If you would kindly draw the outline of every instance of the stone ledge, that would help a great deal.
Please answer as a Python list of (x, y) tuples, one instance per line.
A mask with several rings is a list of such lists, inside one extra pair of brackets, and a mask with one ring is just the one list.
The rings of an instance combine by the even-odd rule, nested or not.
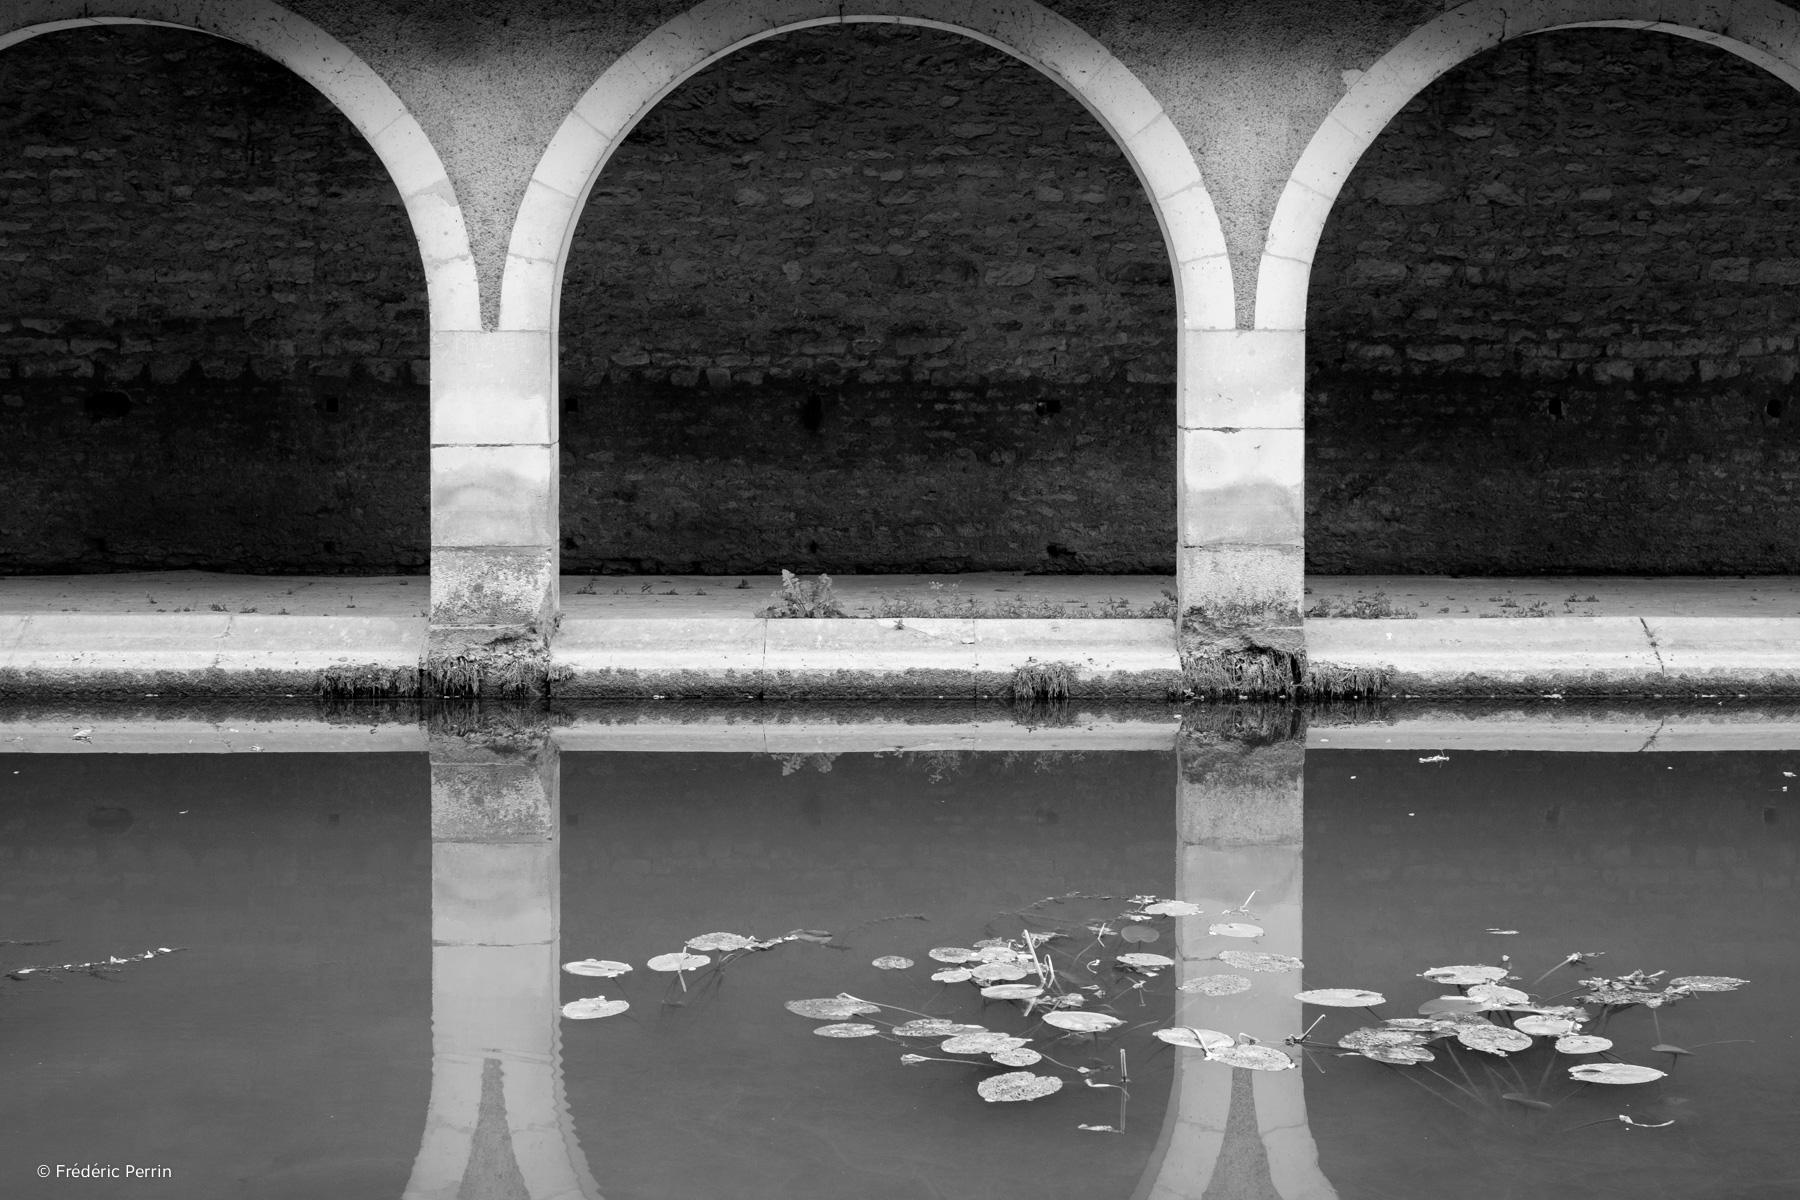
[(1314, 619), (1306, 622), (1309, 667), (1314, 671), (1357, 670), (1384, 672), (1387, 696), (1453, 697), (1510, 696), (1800, 696), (1800, 618), (1592, 617), (1545, 617), (1474, 621), (1450, 619)]

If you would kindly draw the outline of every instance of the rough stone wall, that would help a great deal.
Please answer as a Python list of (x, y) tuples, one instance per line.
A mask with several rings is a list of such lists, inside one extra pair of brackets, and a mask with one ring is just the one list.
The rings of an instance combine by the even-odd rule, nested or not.
[(650, 113), (600, 175), (575, 238), (562, 295), (563, 563), (567, 571), (978, 570), (1169, 572), (1174, 557), (1174, 307), (1166, 251), (1146, 195), (1115, 143), (1079, 104), (1037, 71), (968, 38), (915, 27), (862, 25), (800, 31), (748, 47), (691, 80)]
[(1309, 323), (1307, 554), (1309, 569), (1323, 573), (1800, 572), (1800, 412), (1793, 407), (1800, 265), (1800, 99), (1781, 81), (1724, 51), (1673, 36), (1601, 28), (1538, 35), (1490, 52), (1442, 78), (1397, 117), (1356, 168), (1328, 225), (1314, 271)]
[(423, 272), (400, 198), (365, 142), (330, 104), (283, 68), (242, 47), (189, 32), (136, 26), (54, 32), (0, 52), (0, 462), (7, 512), (0, 524), (0, 571), (28, 573), (198, 566), (253, 571), (422, 571), (428, 558), (427, 332)]

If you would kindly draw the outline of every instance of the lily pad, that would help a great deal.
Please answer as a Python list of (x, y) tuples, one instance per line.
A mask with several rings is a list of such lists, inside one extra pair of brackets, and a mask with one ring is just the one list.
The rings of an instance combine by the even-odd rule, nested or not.
[(1425, 1032), (1390, 1028), (1371, 1027), (1355, 1030), (1339, 1039), (1338, 1044), (1342, 1048), (1361, 1052), (1378, 1047), (1421, 1046), (1431, 1040), (1431, 1035)]
[(1670, 989), (1693, 992), (1722, 992), (1733, 991), (1751, 981), (1729, 977), (1703, 976), (1687, 976), (1671, 979), (1667, 985)]
[(938, 1018), (926, 1018), (909, 1021), (894, 1027), (892, 1032), (898, 1036), (927, 1038), (948, 1037), (960, 1034), (988, 1032), (984, 1026), (958, 1023)]
[(989, 1077), (978, 1084), (977, 1090), (983, 1099), (989, 1102), (1007, 1102), (1035, 1100), (1059, 1091), (1063, 1085), (1061, 1079), (1053, 1076), (1041, 1076), (1025, 1071), (1019, 1071)]
[(1429, 969), (1421, 973), (1421, 977), (1443, 985), (1462, 986), (1497, 982), (1507, 977), (1507, 968), (1484, 965), (1455, 965)]
[(1457, 1027), (1456, 1036), (1458, 1041), (1469, 1048), (1501, 1056), (1529, 1049), (1533, 1044), (1531, 1036), (1516, 1030), (1494, 1025), (1466, 1025)]
[(1364, 1057), (1377, 1061), (1393, 1065), (1417, 1065), (1435, 1060), (1435, 1054), (1430, 1050), (1418, 1045), (1399, 1045), (1397, 1046), (1375, 1046), (1359, 1051)]
[(663, 972), (674, 972), (692, 970), (711, 962), (709, 956), (689, 953), (674, 953), (653, 957), (647, 961), (646, 966), (650, 969)]
[(874, 967), (885, 970), (902, 970), (914, 966), (914, 960), (909, 959), (902, 956), (889, 955), (878, 957), (871, 962)]
[(817, 1020), (842, 1021), (860, 1015), (871, 1015), (881, 1012), (880, 1006), (846, 996), (833, 998), (806, 999), (789, 1001), (784, 1004), (788, 1010), (804, 1017)]
[(879, 1031), (877, 1027), (871, 1024), (846, 1022), (823, 1025), (814, 1029), (813, 1033), (818, 1036), (837, 1038), (858, 1038), (876, 1035)]
[(996, 1032), (985, 1032), (956, 1035), (944, 1041), (939, 1048), (947, 1054), (991, 1054), (998, 1051), (1018, 1048), (1027, 1045), (1028, 1039)]
[(1294, 1069), (1297, 1065), (1291, 1057), (1272, 1047), (1258, 1044), (1243, 1044), (1208, 1052), (1207, 1060), (1235, 1067), (1273, 1071)]
[(1023, 952), (1006, 944), (979, 946), (974, 956), (983, 963), (1014, 963), (1022, 961), (1029, 961), (1029, 956)]
[(627, 1011), (630, 1007), (629, 1002), (622, 1000), (606, 1000), (604, 996), (596, 996), (570, 1002), (562, 1006), (563, 1016), (573, 1019), (592, 1019), (608, 1017)]
[(1560, 1036), (1572, 1032), (1578, 1028), (1576, 1022), (1565, 1018), (1535, 1015), (1520, 1018), (1514, 1022), (1514, 1028), (1521, 1032), (1535, 1036)]
[(565, 963), (562, 968), (565, 972), (580, 976), (606, 978), (616, 977), (634, 970), (630, 964), (609, 960), (586, 959)]
[(1440, 997), (1429, 1000), (1420, 1005), (1417, 1010), (1422, 1015), (1461, 1013), (1465, 1014), (1479, 1012), (1483, 1006), (1481, 1002), (1461, 995)]
[(928, 957), (937, 961), (954, 964), (967, 962), (979, 958), (977, 952), (970, 949), (955, 947), (937, 947), (928, 951)]
[(1385, 1003), (1385, 997), (1379, 993), (1358, 989), (1316, 989), (1295, 994), (1295, 998), (1305, 1003), (1333, 1007), (1369, 1007)]
[(1572, 1034), (1559, 1037), (1555, 1043), (1555, 1048), (1558, 1053), (1572, 1055), (1600, 1053), (1610, 1049), (1613, 1043), (1610, 1039), (1595, 1035)]
[(1208, 935), (1238, 938), (1253, 938), (1261, 936), (1264, 932), (1263, 928), (1252, 924), (1242, 923), (1221, 923), (1209, 925)]
[(1144, 912), (1155, 915), (1180, 916), (1190, 916), (1201, 915), (1204, 910), (1190, 902), (1174, 900), (1162, 901), (1146, 906)]
[(728, 952), (748, 948), (758, 944), (754, 938), (726, 932), (713, 932), (689, 939), (685, 944), (690, 950), (701, 951)]
[(1303, 969), (1303, 962), (1295, 957), (1267, 952), (1226, 950), (1217, 955), (1219, 960), (1236, 969), (1258, 972), (1285, 972)]
[(1159, 968), (1173, 966), (1175, 960), (1162, 955), (1144, 952), (1134, 952), (1118, 955), (1117, 961), (1133, 968)]
[(946, 983), (967, 981), (972, 978), (973, 972), (965, 968), (949, 968), (932, 973), (930, 977), (934, 981)]
[(1107, 1014), (1091, 1012), (1068, 1012), (1058, 1011), (1046, 1014), (1043, 1019), (1046, 1023), (1062, 1029), (1085, 1033), (1098, 1033), (1123, 1024), (1121, 1019)]
[(1646, 1083), (1665, 1077), (1666, 1073), (1657, 1069), (1626, 1063), (1607, 1062), (1583, 1064), (1570, 1068), (1570, 1075), (1581, 1082), (1620, 1085)]
[(1467, 997), (1481, 1002), (1484, 1008), (1494, 1008), (1518, 1005), (1528, 1005), (1531, 999), (1527, 993), (1514, 988), (1489, 983), (1470, 986), (1466, 993)]
[(1017, 1067), (1031, 1066), (1041, 1061), (1043, 1056), (1038, 1052), (1027, 1047), (1015, 1047), (994, 1052), (990, 1056), (993, 1061), (1001, 1065)]
[(1154, 1031), (1153, 1036), (1164, 1042), (1181, 1047), (1212, 1051), (1223, 1050), (1236, 1044), (1229, 1035), (1213, 1030), (1185, 1027), (1174, 1027)]
[(1160, 931), (1146, 926), (1127, 926), (1119, 932), (1123, 941), (1135, 943), (1151, 943), (1160, 939)]
[(975, 967), (971, 972), (971, 976), (975, 982), (984, 986), (998, 982), (1020, 980), (1033, 972), (1023, 964), (1012, 962), (991, 962)]
[(1042, 986), (1013, 983), (1005, 983), (982, 988), (981, 993), (984, 998), (1007, 1000), (1024, 1000), (1035, 999), (1043, 994)]
[(1221, 996), (1237, 994), (1249, 990), (1252, 985), (1251, 981), (1241, 976), (1231, 975), (1210, 975), (1194, 978), (1177, 986), (1179, 991), (1211, 996)]

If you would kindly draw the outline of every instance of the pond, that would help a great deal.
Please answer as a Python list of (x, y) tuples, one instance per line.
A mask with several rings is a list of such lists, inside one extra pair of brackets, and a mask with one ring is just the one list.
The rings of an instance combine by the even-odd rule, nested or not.
[(1795, 987), (1796, 748), (1708, 750), (1690, 738), (1677, 750), (1334, 748), (1299, 720), (1164, 713), (1136, 722), (932, 725), (907, 718), (782, 730), (747, 712), (730, 720), (464, 721), (211, 722), (24, 717), (0, 766), (0, 1194), (201, 1197), (460, 1197), (1281, 1200), (1633, 1196), (1774, 1200), (1800, 1191), (1796, 1038), (1777, 1010)]

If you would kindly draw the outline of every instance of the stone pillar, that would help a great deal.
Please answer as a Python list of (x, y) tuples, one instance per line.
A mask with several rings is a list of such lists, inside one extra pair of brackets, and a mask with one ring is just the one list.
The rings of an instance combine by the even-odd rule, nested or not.
[(1301, 625), (1304, 561), (1304, 332), (1297, 330), (1183, 330), (1179, 393), (1178, 568), (1183, 662), (1195, 691), (1216, 694), (1287, 694), (1304, 673), (1304, 639)]
[[(1201, 715), (1205, 725), (1185, 727), (1178, 746), (1177, 791), (1178, 865), (1176, 895), (1203, 908), (1200, 916), (1176, 918), (1177, 984), (1204, 974), (1237, 974), (1253, 980), (1250, 990), (1223, 998), (1178, 992), (1174, 1024), (1253, 1036), (1274, 1045), (1305, 1028), (1303, 1006), (1292, 996), (1301, 989), (1301, 973), (1238, 972), (1209, 957), (1223, 948), (1259, 949), (1302, 958), (1302, 838), (1304, 739), (1300, 721), (1286, 710), (1274, 708), (1233, 729), (1239, 715), (1228, 711)], [(1305, 1109), (1304, 1071), (1253, 1071), (1204, 1062), (1198, 1051), (1177, 1049), (1172, 1094), (1161, 1137), (1133, 1200), (1336, 1200), (1336, 1191), (1320, 1171)], [(1254, 942), (1208, 936), (1207, 927), (1217, 921), (1254, 922), (1266, 932)], [(1218, 914), (1243, 904), (1256, 916)]]
[(541, 331), (436, 331), (431, 344), (431, 633), (425, 673), (428, 694), (534, 694), (542, 690), (548, 658), (546, 645), (558, 614), (558, 415), (555, 410), (555, 343), (552, 333)]
[(505, 1197), (509, 1200), (598, 1200), (598, 1192), (579, 1146), (563, 1090), (560, 1051), (559, 890), (559, 755), (544, 733), (526, 728), (497, 735), (434, 733), (431, 745), (433, 879), (433, 1056), (430, 1107), (405, 1200), (465, 1200), (469, 1197)]

